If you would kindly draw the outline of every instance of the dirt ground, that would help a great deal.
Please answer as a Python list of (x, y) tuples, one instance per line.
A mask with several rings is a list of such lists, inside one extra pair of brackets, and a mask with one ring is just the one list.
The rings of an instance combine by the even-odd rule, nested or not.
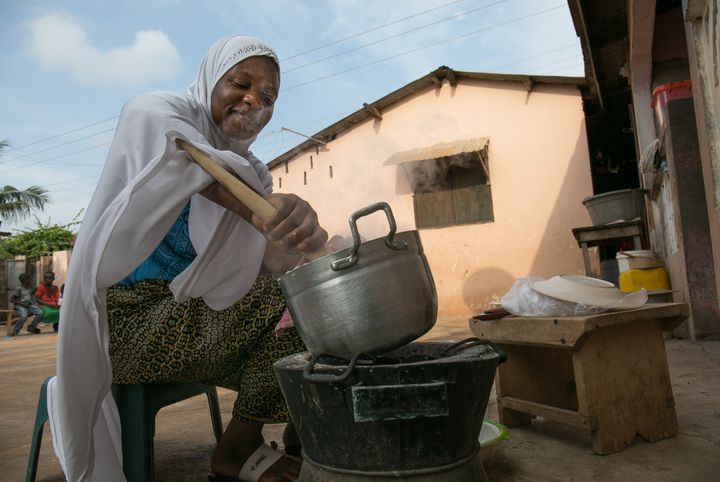
[[(693, 342), (682, 340), (668, 340), (666, 344), (680, 432), (677, 437), (649, 444), (638, 439), (625, 451), (606, 456), (592, 454), (589, 435), (581, 430), (539, 420), (528, 426), (511, 430), (509, 439), (498, 444), (486, 466), (490, 481), (720, 481), (720, 342)], [(44, 334), (31, 336), (25, 332), (17, 338), (0, 338), (0, 404), (3, 408), (0, 424), (0, 481), (14, 482), (24, 480), (39, 387), (44, 378), (54, 374), (56, 336), (46, 326)], [(155, 447), (156, 481), (161, 482), (205, 481), (210, 457), (215, 444), (205, 397), (198, 397), (165, 408), (158, 414)], [(65, 480), (52, 451), (49, 429), (45, 429), (37, 480), (47, 482)], [(440, 324), (430, 334), (430, 339), (457, 340), (471, 335), (465, 326)], [(220, 389), (220, 399), (224, 422), (229, 421), (234, 397), (233, 392)], [(280, 441), (281, 426), (273, 425), (266, 428), (266, 439)], [(497, 419), (497, 407), (492, 393), (488, 413), (489, 418)]]

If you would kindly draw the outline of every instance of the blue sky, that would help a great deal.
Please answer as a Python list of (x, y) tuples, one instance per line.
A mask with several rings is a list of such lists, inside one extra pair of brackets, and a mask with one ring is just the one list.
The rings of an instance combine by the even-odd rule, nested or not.
[[(565, 0), (208, 0), (203, 2), (188, 0), (4, 0), (0, 6), (0, 106), (0, 139), (11, 143), (0, 159), (0, 185), (10, 185), (23, 189), (33, 184), (47, 188), (52, 202), (38, 216), (42, 222), (67, 223), (86, 207), (101, 172), (120, 108), (132, 95), (153, 90), (185, 90), (194, 77), (198, 65), (207, 48), (220, 36), (237, 33), (260, 37), (274, 47), (282, 62), (282, 85), (274, 116), (251, 149), (266, 163), (305, 139), (280, 128), (286, 127), (309, 135), (443, 65), (464, 71), (581, 76), (583, 72), (581, 50)], [(35, 226), (33, 218), (14, 224), (3, 222), (2, 231)]]

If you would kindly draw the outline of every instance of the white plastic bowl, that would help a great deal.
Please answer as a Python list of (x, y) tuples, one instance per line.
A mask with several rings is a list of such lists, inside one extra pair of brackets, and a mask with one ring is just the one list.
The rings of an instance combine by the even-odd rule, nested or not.
[(509, 431), (507, 427), (497, 422), (490, 420), (484, 419), (479, 437), (479, 442), (481, 447), (480, 452), (480, 456), (483, 463), (484, 463), (490, 459), (496, 447), (497, 443), (509, 437)]
[(592, 306), (597, 306), (612, 309), (629, 309), (638, 308), (647, 302), (647, 298), (640, 293), (636, 296), (629, 296), (624, 294), (612, 283), (595, 278), (577, 275), (558, 275), (546, 280), (537, 280), (530, 283), (532, 288), (543, 295), (564, 301)]

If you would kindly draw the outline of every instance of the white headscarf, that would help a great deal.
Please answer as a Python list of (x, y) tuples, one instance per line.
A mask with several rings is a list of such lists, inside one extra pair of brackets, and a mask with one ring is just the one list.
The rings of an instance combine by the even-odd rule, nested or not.
[(189, 297), (201, 297), (213, 309), (224, 309), (239, 300), (251, 287), (258, 273), (266, 241), (247, 221), (197, 194), (213, 181), (207, 173), (176, 148), (174, 140), (179, 137), (189, 140), (258, 191), (271, 193), (272, 181), (268, 168), (247, 150), (253, 140), (239, 141), (230, 139), (213, 123), (210, 110), (212, 91), (219, 79), (238, 62), (253, 56), (267, 56), (277, 62), (277, 56), (265, 43), (252, 37), (233, 36), (220, 39), (209, 50), (201, 64), (197, 77), (186, 93), (152, 93), (133, 98), (123, 109), (101, 178), (89, 206), (74, 248), (67, 279), (60, 319), (60, 333), (58, 343), (57, 375), (48, 386), (48, 407), (55, 451), (69, 481), (123, 481), (120, 423), (114, 399), (109, 392), (112, 376), (108, 352), (109, 340), (105, 295), (107, 289), (122, 279), (151, 254), (187, 203), (192, 198), (189, 226), (190, 238), (197, 254), (191, 265), (171, 282), (170, 288), (179, 302)]
[(187, 94), (204, 108), (210, 117), (211, 98), (214, 87), (224, 74), (240, 61), (251, 56), (268, 56), (279, 66), (278, 58), (272, 49), (263, 42), (252, 37), (234, 36), (222, 37), (212, 45), (202, 61), (195, 80), (188, 89)]

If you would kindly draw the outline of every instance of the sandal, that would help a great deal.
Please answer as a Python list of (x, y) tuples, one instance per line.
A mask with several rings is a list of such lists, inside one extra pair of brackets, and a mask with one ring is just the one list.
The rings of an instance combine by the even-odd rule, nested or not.
[[(284, 448), (283, 453), (288, 456), (289, 459), (295, 460), (302, 463), (302, 449), (300, 445), (296, 445), (290, 446), (286, 445)], [(279, 450), (279, 445), (274, 441), (270, 441), (270, 447), (274, 450)]]
[(282, 457), (286, 457), (299, 463), (303, 463), (301, 459), (281, 452), (266, 444), (262, 444), (252, 453), (241, 469), (240, 472), (236, 478), (228, 476), (219, 475), (212, 473), (208, 473), (208, 481), (211, 482), (257, 482), (261, 476)]

